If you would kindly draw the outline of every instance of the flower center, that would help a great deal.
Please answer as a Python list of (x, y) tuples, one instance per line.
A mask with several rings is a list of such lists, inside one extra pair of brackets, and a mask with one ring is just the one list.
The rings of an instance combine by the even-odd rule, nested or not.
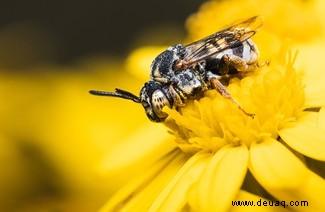
[(179, 147), (185, 152), (193, 153), (203, 150), (215, 152), (223, 146), (228, 144), (237, 145), (245, 145), (249, 147), (253, 142), (261, 142), (267, 137), (278, 138), (278, 130), (286, 123), (295, 120), (303, 109), (304, 101), (304, 88), (301, 79), (293, 67), (294, 59), (289, 52), (287, 60), (285, 53), (280, 54), (279, 58), (271, 61), (270, 65), (265, 65), (260, 68), (254, 73), (241, 80), (232, 78), (227, 88), (233, 97), (244, 107), (246, 111), (256, 115), (254, 119), (241, 112), (236, 105), (223, 97), (215, 90), (206, 91), (201, 99), (197, 100), (188, 100), (185, 107), (178, 111), (165, 107), (164, 110), (169, 116), (165, 124), (171, 128)]

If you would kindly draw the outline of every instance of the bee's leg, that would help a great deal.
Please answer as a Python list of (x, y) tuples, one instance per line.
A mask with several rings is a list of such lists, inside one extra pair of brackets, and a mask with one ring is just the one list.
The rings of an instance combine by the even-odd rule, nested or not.
[(228, 91), (219, 80), (215, 77), (211, 77), (210, 80), (210, 84), (224, 97), (228, 99), (238, 106), (239, 109), (245, 114), (250, 117), (254, 118), (255, 114), (250, 113), (246, 112), (246, 111), (231, 95)]
[(169, 90), (172, 97), (174, 101), (176, 107), (177, 106), (184, 107), (185, 105), (185, 103), (184, 103), (187, 98), (183, 93), (183, 92), (177, 89), (172, 84), (169, 86)]
[(259, 66), (255, 63), (251, 64), (247, 64), (242, 58), (232, 54), (224, 54), (221, 59), (227, 67), (234, 67), (237, 71), (242, 72), (249, 72), (254, 70)]
[(257, 62), (256, 66), (257, 64), (257, 67), (269, 66), (270, 62), (269, 61), (265, 61), (259, 64)]

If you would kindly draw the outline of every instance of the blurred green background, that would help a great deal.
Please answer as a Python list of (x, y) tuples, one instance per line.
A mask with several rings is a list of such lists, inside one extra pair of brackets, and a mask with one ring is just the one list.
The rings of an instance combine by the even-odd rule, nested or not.
[(83, 0), (31, 1), (1, 1), (0, 12), (0, 211), (97, 211), (123, 181), (114, 181), (120, 177), (102, 176), (98, 168), (108, 151), (143, 125), (149, 123), (141, 106), (119, 100), (95, 97), (88, 94), (88, 89), (103, 89), (108, 90), (119, 87), (137, 93), (145, 81), (125, 71), (125, 59), (132, 50), (144, 45), (169, 45), (182, 41), (185, 36), (184, 24), (187, 17), (198, 9), (200, 1), (173, 0), (155, 1), (144, 0), (136, 1), (115, 1), (105, 0), (87, 1)]

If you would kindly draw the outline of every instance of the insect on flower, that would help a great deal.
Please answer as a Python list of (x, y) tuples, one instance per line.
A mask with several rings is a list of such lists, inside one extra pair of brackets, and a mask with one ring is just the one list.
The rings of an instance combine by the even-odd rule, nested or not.
[(205, 91), (211, 89), (215, 89), (223, 96), (237, 105), (240, 110), (244, 112), (247, 116), (254, 117), (254, 114), (247, 112), (231, 95), (220, 81), (221, 79), (229, 78), (252, 71), (258, 67), (258, 61), (259, 53), (257, 47), (250, 38), (260, 29), (263, 24), (263, 16), (255, 16), (195, 42), (185, 46), (178, 44), (170, 47), (155, 58), (151, 65), (150, 80), (143, 85), (139, 97), (127, 91), (117, 89), (113, 92), (90, 90), (91, 94), (102, 96), (109, 96), (122, 98), (131, 100), (142, 104), (149, 119), (155, 122), (162, 122), (169, 116), (161, 110), (166, 106), (176, 109), (185, 105), (187, 99), (196, 97)]

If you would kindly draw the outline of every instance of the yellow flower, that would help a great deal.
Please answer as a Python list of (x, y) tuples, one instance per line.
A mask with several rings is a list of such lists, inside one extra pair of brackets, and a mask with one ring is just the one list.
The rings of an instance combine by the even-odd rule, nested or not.
[(166, 111), (175, 122), (170, 124), (176, 137), (176, 141), (183, 152), (196, 155), (205, 154), (209, 158), (202, 172), (198, 177), (196, 183), (192, 185), (189, 205), (195, 209), (205, 210), (212, 209), (227, 209), (243, 183), (247, 167), (259, 183), (275, 198), (282, 201), (307, 200), (314, 207), (324, 208), (323, 200), (324, 196), (325, 183), (323, 179), (312, 172), (287, 149), (287, 145), (294, 149), (298, 155), (304, 155), (319, 160), (325, 161), (325, 145), (324, 140), (325, 130), (318, 127), (316, 119), (320, 117), (318, 112), (304, 111), (304, 89), (300, 77), (296, 73), (293, 67), (293, 59), (284, 64), (274, 61), (270, 66), (261, 68), (256, 76), (247, 77), (241, 81), (233, 80), (228, 87), (233, 96), (249, 110), (257, 114), (254, 120), (241, 113), (236, 106), (225, 100), (214, 90), (205, 93), (204, 97), (197, 101), (192, 102), (179, 112), (166, 108)]
[[(229, 208), (232, 200), (240, 197), (244, 191), (240, 190), (247, 172), (247, 167), (259, 183), (277, 200), (286, 201), (306, 200), (310, 204), (308, 208), (321, 208), (325, 207), (323, 203), (325, 184), (323, 179), (309, 170), (287, 147), (287, 145), (296, 150), (293, 152), (303, 158), (302, 154), (319, 160), (325, 160), (323, 135), (325, 130), (318, 126), (318, 118), (323, 124), (325, 115), (321, 112), (304, 111), (304, 88), (300, 77), (293, 67), (294, 61), (292, 57), (284, 64), (283, 53), (279, 56), (282, 61), (276, 60), (269, 66), (264, 66), (259, 70), (257, 75), (247, 77), (240, 81), (235, 78), (228, 87), (233, 96), (241, 102), (247, 110), (256, 112), (256, 118), (252, 119), (244, 115), (235, 105), (225, 100), (214, 90), (209, 91), (199, 100), (188, 102), (186, 107), (179, 112), (165, 108), (169, 116), (167, 124), (172, 130), (179, 148), (169, 153), (156, 162), (149, 171), (128, 185), (113, 197), (102, 211), (114, 209), (122, 206), (126, 209), (132, 209), (173, 210), (188, 207), (199, 210), (219, 210)], [(160, 133), (155, 131), (151, 138)], [(148, 129), (144, 133), (153, 133)], [(155, 162), (157, 157), (151, 157)], [(249, 199), (253, 195), (248, 193)]]
[[(200, 11), (189, 19), (190, 37), (197, 39), (217, 30), (209, 32), (208, 28), (212, 26), (214, 21), (227, 24), (234, 16), (238, 18), (257, 14), (265, 15), (266, 24), (266, 32), (261, 32), (257, 41), (265, 60), (270, 61), (270, 65), (259, 67), (255, 72), (241, 80), (235, 78), (231, 80), (227, 88), (235, 99), (248, 111), (257, 114), (253, 120), (241, 112), (236, 105), (225, 99), (215, 90), (206, 91), (203, 97), (197, 100), (187, 101), (186, 106), (178, 111), (164, 107), (165, 112), (170, 115), (165, 123), (176, 141), (177, 147), (173, 147), (168, 136), (157, 130), (152, 133), (149, 128), (142, 131), (146, 138), (141, 139), (141, 133), (131, 137), (139, 141), (124, 145), (131, 149), (132, 160), (136, 162), (132, 170), (140, 169), (142, 173), (136, 172), (134, 179), (118, 191), (100, 211), (114, 211), (120, 209), (127, 211), (176, 211), (183, 210), (206, 211), (222, 211), (240, 209), (233, 205), (235, 200), (253, 200), (256, 205), (260, 201), (275, 204), (281, 202), (281, 207), (302, 210), (320, 211), (325, 209), (325, 184), (323, 171), (325, 158), (325, 91), (325, 85), (314, 77), (309, 77), (314, 69), (301, 63), (299, 58), (286, 46), (279, 50), (285, 35), (300, 45), (310, 45), (317, 40), (322, 40), (319, 36), (324, 28), (321, 21), (313, 21), (319, 14), (315, 10), (315, 5), (308, 1), (275, 1), (259, 4), (254, 1), (234, 1), (209, 2), (202, 6)], [(134, 156), (137, 152), (135, 144), (143, 143), (141, 147), (150, 144), (136, 160)], [(305, 30), (293, 20), (299, 18), (300, 23), (310, 24), (311, 30)], [(122, 147), (116, 155), (123, 154), (124, 160), (127, 154)], [(297, 59), (300, 69), (305, 72), (296, 71), (295, 64)], [(292, 15), (280, 16), (282, 11)], [(304, 54), (311, 61), (312, 55)], [(316, 68), (316, 74), (322, 73)], [(271, 210), (280, 208), (267, 207)], [(319, 61), (322, 67), (325, 62)]]

